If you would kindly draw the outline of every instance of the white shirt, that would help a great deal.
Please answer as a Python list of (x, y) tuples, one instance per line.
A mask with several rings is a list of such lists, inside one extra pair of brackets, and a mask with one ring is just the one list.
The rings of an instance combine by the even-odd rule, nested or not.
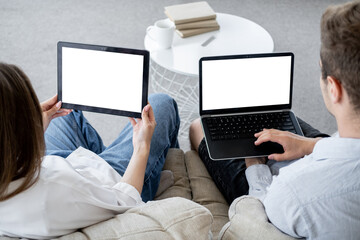
[[(34, 238), (38, 239), (51, 238), (70, 233), (80, 228), (111, 218), (116, 214), (124, 212), (132, 207), (143, 204), (140, 194), (134, 187), (124, 182), (120, 182), (121, 176), (104, 160), (94, 153), (90, 151), (80, 147), (65, 159), (57, 156), (45, 156), (42, 162), (39, 180), (29, 189), (7, 200), (0, 203), (0, 236), (3, 235), (14, 237)], [(9, 189), (10, 191), (14, 189), (21, 183), (22, 178), (11, 183)]]
[(308, 239), (324, 240), (339, 239), (360, 239), (360, 139), (340, 138), (324, 138), (315, 145), (313, 153), (299, 160), (290, 162), (278, 162), (270, 166), (262, 164), (251, 166), (245, 171), (249, 185), (249, 195), (257, 197), (262, 201), (270, 221), (282, 231), (294, 237), (304, 237)]

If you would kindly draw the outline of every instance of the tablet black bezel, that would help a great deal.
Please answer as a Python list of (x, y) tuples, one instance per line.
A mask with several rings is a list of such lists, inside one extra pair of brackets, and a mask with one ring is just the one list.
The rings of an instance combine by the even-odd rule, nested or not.
[[(199, 61), (199, 110), (200, 116), (207, 115), (229, 114), (236, 113), (258, 112), (269, 111), (283, 110), (287, 110), (291, 109), (292, 105), (293, 82), (294, 62), (294, 54), (290, 52), (282, 52), (278, 53), (271, 53), (249, 54), (236, 55), (216, 56), (202, 57)], [(235, 108), (221, 109), (203, 110), (202, 91), (202, 64), (204, 61), (223, 60), (228, 60), (246, 58), (253, 58), (276, 57), (280, 57), (282, 56), (290, 56), (291, 58), (290, 84), (289, 104), (274, 105), (266, 106), (249, 107)]]
[[(145, 50), (132, 49), (106, 46), (85, 44), (78, 43), (64, 42), (60, 41), (57, 45), (57, 79), (57, 83), (58, 101), (62, 101), (62, 49), (63, 47), (80, 49), (84, 49), (100, 51), (120, 53), (139, 55), (143, 56), (143, 70), (142, 99), (141, 103), (142, 105), (141, 110), (147, 105), (148, 99), (149, 65), (149, 52)], [(134, 112), (115, 109), (97, 107), (91, 106), (81, 105), (74, 103), (62, 102), (62, 108), (80, 110), (101, 113), (116, 115), (125, 116), (136, 118), (141, 118), (141, 112)]]

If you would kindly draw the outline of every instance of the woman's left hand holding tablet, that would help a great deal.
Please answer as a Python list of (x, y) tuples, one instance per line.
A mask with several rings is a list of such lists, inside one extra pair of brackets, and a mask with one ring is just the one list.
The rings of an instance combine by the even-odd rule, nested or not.
[(61, 106), (61, 101), (58, 102), (57, 99), (57, 95), (56, 95), (51, 98), (45, 101), (40, 104), (42, 109), (43, 121), (44, 132), (45, 132), (50, 123), (52, 119), (63, 116), (65, 116), (72, 112), (72, 110), (70, 109), (62, 109)]

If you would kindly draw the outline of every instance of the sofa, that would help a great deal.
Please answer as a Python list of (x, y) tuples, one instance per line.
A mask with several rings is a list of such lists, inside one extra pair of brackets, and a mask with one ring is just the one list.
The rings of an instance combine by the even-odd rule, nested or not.
[[(63, 240), (81, 239), (85, 240), (92, 239), (122, 239), (126, 240), (137, 239), (152, 239), (156, 240), (169, 239), (219, 239), (223, 240), (232, 239), (250, 239), (255, 240), (260, 239), (295, 240), (280, 231), (269, 222), (264, 210), (262, 203), (258, 200), (249, 196), (244, 196), (237, 199), (229, 206), (208, 173), (203, 163), (195, 151), (189, 151), (185, 153), (180, 149), (169, 149), (163, 171), (173, 174), (165, 174), (161, 179), (159, 189), (154, 200), (126, 212), (106, 221), (90, 226), (59, 238)], [(15, 238), (0, 237), (1, 240), (6, 240)]]

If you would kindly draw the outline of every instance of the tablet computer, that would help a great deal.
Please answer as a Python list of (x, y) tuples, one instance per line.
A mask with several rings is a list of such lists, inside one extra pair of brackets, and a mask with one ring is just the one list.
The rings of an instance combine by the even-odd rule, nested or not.
[(147, 103), (148, 91), (149, 55), (149, 51), (114, 47), (64, 42), (58, 42), (57, 49), (58, 79), (58, 100), (62, 102), (62, 108), (73, 109), (125, 116), (140, 118), (142, 110)]

